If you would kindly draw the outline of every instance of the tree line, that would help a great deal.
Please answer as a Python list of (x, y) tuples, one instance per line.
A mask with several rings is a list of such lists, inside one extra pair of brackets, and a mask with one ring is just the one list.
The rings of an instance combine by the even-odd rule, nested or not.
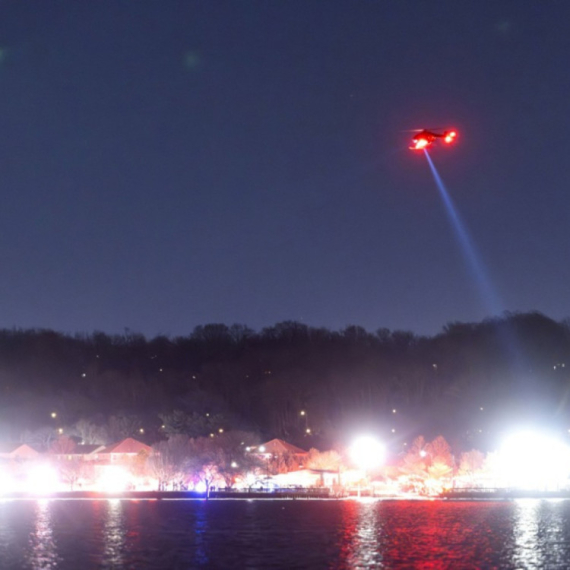
[(45, 447), (62, 432), (88, 442), (108, 441), (131, 435), (152, 444), (173, 435), (204, 437), (233, 430), (256, 432), (262, 438), (281, 437), (305, 448), (330, 448), (357, 429), (374, 429), (396, 443), (411, 442), (417, 433), (432, 437), (441, 433), (456, 446), (485, 448), (484, 438), (506, 418), (547, 418), (549, 422), (568, 423), (570, 384), (570, 321), (558, 322), (537, 312), (508, 314), (474, 323), (449, 323), (435, 336), (420, 336), (411, 332), (380, 329), (372, 333), (355, 325), (336, 332), (295, 322), (282, 322), (257, 332), (243, 325), (210, 324), (196, 327), (188, 336), (173, 337), (159, 336), (150, 339), (127, 330), (119, 336), (102, 333), (68, 335), (50, 330), (0, 329), (0, 437), (4, 440), (39, 439)]

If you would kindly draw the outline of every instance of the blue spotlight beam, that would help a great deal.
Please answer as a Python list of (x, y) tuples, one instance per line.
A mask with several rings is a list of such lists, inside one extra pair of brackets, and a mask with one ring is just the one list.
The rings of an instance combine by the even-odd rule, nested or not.
[(457, 237), (468, 266), (477, 284), (478, 290), (486, 309), (493, 314), (499, 314), (503, 309), (497, 294), (492, 287), (485, 268), (479, 256), (473, 241), (470, 237), (465, 225), (462, 221), (444, 184), (428, 152), (424, 149), (425, 155), (435, 181), (445, 206), (445, 210)]

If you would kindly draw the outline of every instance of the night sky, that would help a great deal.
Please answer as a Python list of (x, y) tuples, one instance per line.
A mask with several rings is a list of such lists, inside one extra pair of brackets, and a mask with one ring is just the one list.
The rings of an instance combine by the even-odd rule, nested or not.
[(186, 335), (198, 324), (239, 322), (258, 329), (287, 319), (337, 329), (353, 323), (372, 331), (384, 327), (434, 335), (449, 321), (476, 321), (491, 315), (471, 274), (423, 155), (409, 150), (410, 128), (456, 127), (460, 135), (456, 147), (435, 147), (431, 154), (478, 251), (504, 311), (538, 310), (558, 320), (570, 315), (570, 2), (542, 0), (482, 1), (331, 0), (77, 1), (0, 1), (0, 327), (45, 327), (67, 332), (122, 332), (126, 328), (148, 334)]

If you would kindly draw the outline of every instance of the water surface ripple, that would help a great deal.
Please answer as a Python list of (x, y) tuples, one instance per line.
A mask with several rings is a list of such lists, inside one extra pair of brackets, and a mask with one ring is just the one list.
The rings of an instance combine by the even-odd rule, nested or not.
[(0, 569), (62, 570), (109, 569), (164, 570), (204, 568), (234, 569), (351, 569), (355, 568), (402, 569), (563, 569), (570, 568), (570, 501), (523, 500), (512, 502), (379, 501), (257, 500), (87, 501), (71, 500), (35, 501), (0, 501)]

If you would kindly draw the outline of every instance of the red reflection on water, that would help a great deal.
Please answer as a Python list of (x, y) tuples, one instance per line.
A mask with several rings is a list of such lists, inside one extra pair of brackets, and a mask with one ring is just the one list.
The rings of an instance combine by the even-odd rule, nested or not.
[(440, 501), (355, 501), (346, 501), (343, 505), (339, 544), (338, 568), (406, 568), (468, 570), (483, 568), (496, 568), (509, 559), (511, 547), (505, 537), (512, 533), (511, 507), (504, 503), (444, 503)]
[(354, 546), (353, 545), (356, 534), (359, 506), (359, 504), (355, 501), (346, 501), (342, 514), (342, 527), (341, 546), (339, 560), (341, 565), (352, 562)]
[[(496, 528), (505, 504), (487, 504), (484, 509), (479, 505), (455, 503), (444, 503), (437, 501), (427, 501), (420, 503), (404, 503), (386, 504), (383, 509), (383, 517), (386, 521), (386, 530), (388, 537), (384, 554), (386, 560), (398, 561), (404, 567), (429, 569), (458, 568), (468, 570), (481, 568), (481, 561), (492, 561), (501, 550), (500, 540), (489, 529)], [(493, 564), (483, 567), (494, 568)], [(505, 536), (500, 531), (499, 536)]]

